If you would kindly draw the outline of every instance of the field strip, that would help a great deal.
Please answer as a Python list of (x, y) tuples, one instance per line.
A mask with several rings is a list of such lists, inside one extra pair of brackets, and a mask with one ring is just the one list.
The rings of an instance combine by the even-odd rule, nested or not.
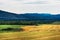
[(54, 35), (56, 36), (51, 36), (39, 38), (40, 39), (44, 39), (49, 38), (56, 37), (60, 36), (60, 35)]
[[(60, 35), (56, 35), (54, 36), (50, 36), (39, 38), (36, 39), (45, 39), (55, 37), (59, 37)], [(15, 39), (19, 37), (10, 37), (8, 38), (0, 38), (3, 39)]]

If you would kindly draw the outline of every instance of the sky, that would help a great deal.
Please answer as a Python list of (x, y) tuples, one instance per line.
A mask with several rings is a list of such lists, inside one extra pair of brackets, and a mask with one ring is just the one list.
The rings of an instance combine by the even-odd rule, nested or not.
[(0, 0), (0, 10), (2, 10), (15, 13), (19, 14), (24, 13), (47, 13), (56, 14), (60, 14), (60, 0)]

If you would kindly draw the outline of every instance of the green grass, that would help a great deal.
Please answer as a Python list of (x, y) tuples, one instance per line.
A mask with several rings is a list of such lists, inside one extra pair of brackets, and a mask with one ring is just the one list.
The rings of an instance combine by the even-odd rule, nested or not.
[(9, 30), (5, 31), (6, 30), (2, 31), (2, 29), (13, 28), (20, 28), (24, 26), (25, 25), (0, 25), (0, 33), (7, 32), (16, 32), (12, 30), (13, 31), (7, 31)]
[(0, 25), (0, 29), (7, 28), (19, 28), (23, 26), (21, 25)]

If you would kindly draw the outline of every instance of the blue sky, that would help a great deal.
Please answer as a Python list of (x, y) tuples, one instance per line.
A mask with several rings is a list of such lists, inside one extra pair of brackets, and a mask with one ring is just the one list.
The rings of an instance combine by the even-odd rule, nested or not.
[(33, 12), (40, 13), (42, 12), (45, 13), (58, 14), (60, 13), (60, 0), (0, 0), (0, 10), (3, 10), (11, 12), (17, 13), (17, 14), (30, 12), (35, 13)]

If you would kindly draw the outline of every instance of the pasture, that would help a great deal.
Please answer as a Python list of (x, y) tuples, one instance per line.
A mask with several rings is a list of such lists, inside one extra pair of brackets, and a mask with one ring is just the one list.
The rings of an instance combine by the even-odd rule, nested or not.
[(16, 28), (23, 28), (24, 30), (25, 31), (21, 31), (15, 32), (17, 31), (13, 32), (9, 31), (10, 32), (0, 32), (0, 40), (60, 40), (60, 25), (47, 24), (42, 24), (44, 25), (37, 25), (39, 26), (31, 25), (33, 26), (29, 25), (24, 25), (26, 26), (20, 25), (0, 25), (0, 29), (9, 28), (7, 27), (11, 28), (9, 27)]

